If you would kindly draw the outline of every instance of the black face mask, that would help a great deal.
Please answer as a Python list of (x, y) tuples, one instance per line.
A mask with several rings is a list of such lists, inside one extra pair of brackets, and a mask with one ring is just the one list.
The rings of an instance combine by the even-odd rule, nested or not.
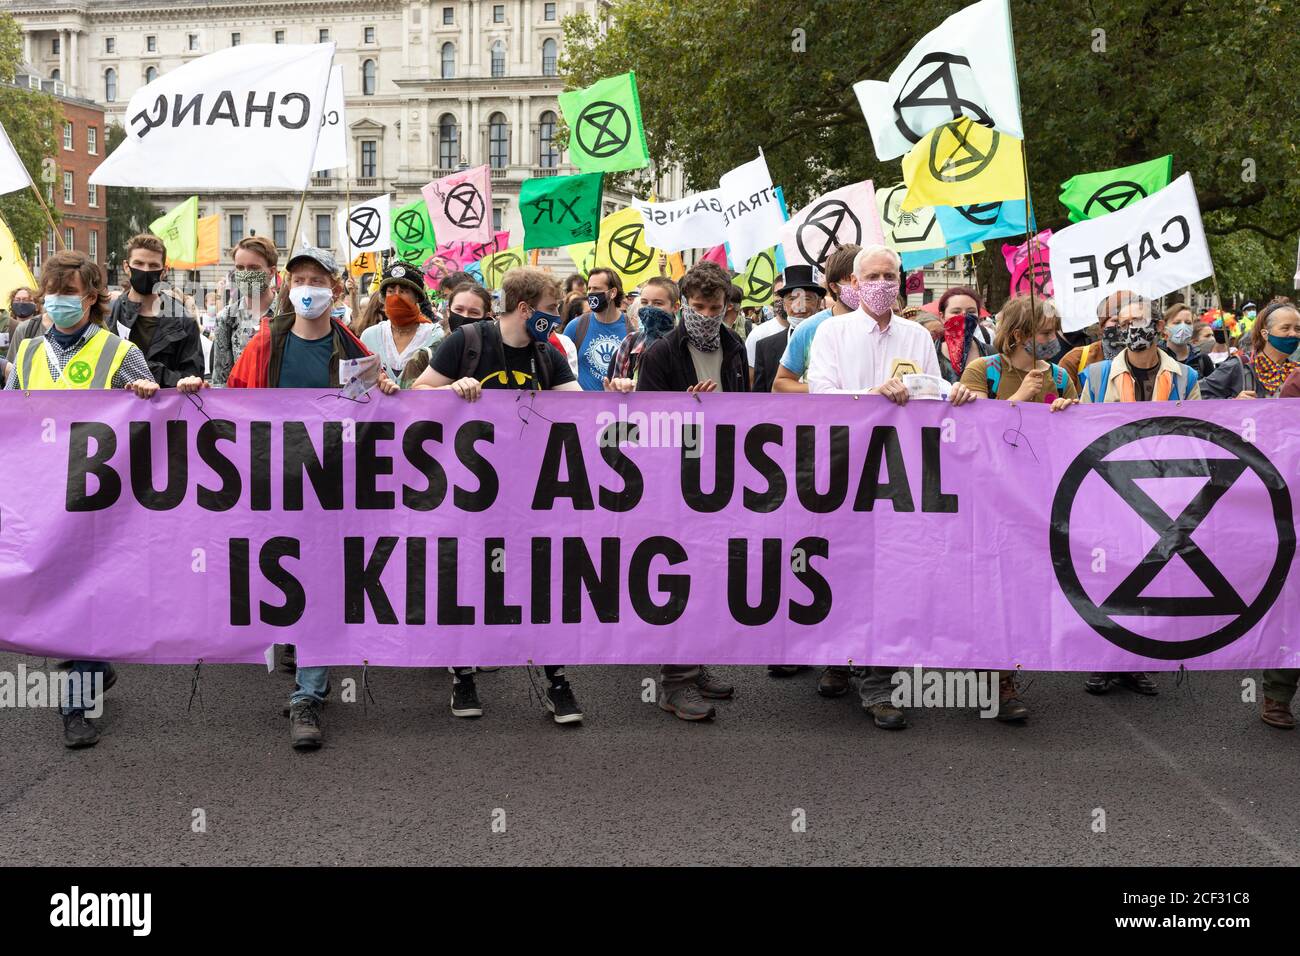
[(35, 314), (36, 310), (35, 304), (30, 302), (15, 302), (12, 307), (12, 314), (16, 317), (24, 319), (29, 318)]
[(453, 332), (464, 325), (471, 324), (479, 320), (451, 311), (448, 312), (448, 323), (450, 330)]
[(162, 270), (138, 270), (131, 267), (130, 272), (130, 286), (138, 295), (153, 295), (162, 275)]
[(610, 301), (608, 295), (602, 291), (598, 293), (588, 293), (588, 302), (591, 309), (594, 313), (602, 313), (608, 306)]
[(1225, 330), (1221, 328), (1214, 328), (1213, 333), (1214, 341), (1218, 344), (1226, 344), (1227, 340), (1227, 335)]

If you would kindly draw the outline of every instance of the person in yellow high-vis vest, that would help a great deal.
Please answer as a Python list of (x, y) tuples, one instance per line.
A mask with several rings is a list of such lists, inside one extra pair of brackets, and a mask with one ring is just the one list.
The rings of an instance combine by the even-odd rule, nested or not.
[[(159, 389), (139, 348), (105, 329), (102, 324), (108, 311), (109, 297), (102, 268), (79, 251), (62, 251), (48, 258), (40, 276), (45, 312), (51, 319), (51, 327), (42, 334), (23, 341), (6, 374), (5, 390), (80, 389), (124, 388), (147, 400)], [(108, 662), (76, 660), (67, 663), (72, 673), (66, 698), (61, 703), (65, 745), (72, 748), (93, 746), (99, 739), (99, 729), (85, 716), (88, 709), (95, 711), (100, 703), (94, 698), (116, 682), (116, 672)], [(177, 383), (178, 391), (195, 392), (204, 385), (200, 377), (190, 377)]]

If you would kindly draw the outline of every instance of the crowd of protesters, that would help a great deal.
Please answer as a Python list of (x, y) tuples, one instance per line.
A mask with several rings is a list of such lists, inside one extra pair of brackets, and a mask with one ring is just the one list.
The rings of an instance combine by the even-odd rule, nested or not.
[[(936, 379), (953, 406), (984, 400), (1046, 403), (1058, 414), (1078, 403), (1300, 398), (1300, 310), (1283, 298), (1239, 318), (1216, 311), (1202, 315), (1180, 302), (1158, 312), (1154, 301), (1119, 291), (1099, 304), (1095, 327), (1066, 337), (1051, 299), (1017, 295), (991, 315), (974, 288), (948, 288), (930, 312), (905, 305), (900, 257), (885, 246), (846, 246), (830, 254), (822, 271), (793, 264), (777, 279), (769, 306), (747, 307), (732, 274), (710, 261), (700, 261), (676, 281), (662, 274), (628, 290), (617, 271), (600, 268), (559, 281), (548, 272), (527, 265), (508, 271), (496, 296), (467, 272), (450, 273), (430, 291), (419, 264), (391, 260), (373, 284), (345, 277), (331, 252), (301, 248), (281, 267), (275, 246), (252, 236), (233, 249), (235, 269), (219, 298), (199, 308), (169, 285), (163, 243), (148, 233), (129, 240), (122, 288), (109, 291), (102, 268), (77, 251), (56, 252), (43, 264), (38, 288), (11, 292), (0, 371), (6, 389), (124, 388), (147, 400), (163, 387), (193, 394), (203, 388), (340, 388), (342, 366), (375, 355), (376, 386), (386, 395), (402, 390), (446, 390), (471, 403), (486, 389), (875, 394), (903, 406), (913, 397), (903, 373)], [(708, 720), (735, 690), (724, 676), (697, 662), (662, 664), (658, 705), (681, 720)], [(817, 681), (817, 693), (836, 698), (856, 688), (867, 715), (882, 730), (907, 727), (907, 714), (890, 699), (895, 666), (825, 667)], [(310, 751), (323, 741), (321, 707), (331, 690), (328, 667), (297, 667), (293, 646), (285, 646), (280, 664), (296, 676), (286, 712), (292, 747)], [(1274, 728), (1295, 728), (1291, 709), (1300, 669), (1265, 670), (1261, 718)], [(584, 715), (562, 663), (546, 663), (542, 702), (557, 724), (579, 723)], [(85, 697), (73, 694), (61, 706), (64, 741), (68, 747), (92, 746), (100, 737)], [(484, 713), (472, 661), (452, 669), (450, 713), (472, 719)], [(1154, 696), (1159, 688), (1148, 673), (1089, 674), (1083, 688), (1097, 695), (1119, 688)], [(999, 720), (1019, 723), (1029, 716), (1014, 673), (999, 674)], [(66, 661), (63, 666), (81, 675), (101, 675), (104, 690), (117, 680), (110, 662)], [(805, 668), (772, 664), (768, 674), (781, 679)], [(355, 293), (362, 285), (374, 289), (363, 303)]]

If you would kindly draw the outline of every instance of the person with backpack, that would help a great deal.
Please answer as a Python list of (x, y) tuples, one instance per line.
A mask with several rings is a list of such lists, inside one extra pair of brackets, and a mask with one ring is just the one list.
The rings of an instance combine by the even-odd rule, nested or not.
[[(1125, 346), (1116, 356), (1088, 365), (1081, 373), (1080, 401), (1084, 403), (1199, 400), (1201, 396), (1198, 371), (1157, 347), (1164, 320), (1154, 318), (1151, 302), (1130, 291), (1122, 290), (1111, 294), (1098, 307), (1099, 318), (1108, 329), (1111, 320), (1122, 335)], [(1104, 694), (1114, 686), (1121, 686), (1143, 695), (1154, 696), (1160, 692), (1146, 672), (1093, 672), (1085, 683), (1085, 690), (1093, 694)]]
[[(468, 402), (479, 400), (484, 389), (581, 391), (562, 352), (549, 339), (559, 322), (560, 286), (550, 275), (534, 267), (521, 267), (509, 270), (502, 279), (503, 312), (498, 323), (488, 319), (463, 325), (443, 340), (428, 367), (413, 384), (412, 390), (450, 390)], [(584, 717), (561, 664), (544, 666), (547, 683), (542, 702), (558, 724), (580, 723)], [(451, 710), (456, 717), (479, 717), (483, 713), (472, 666), (453, 667)]]
[(587, 295), (591, 310), (568, 323), (563, 332), (575, 345), (578, 357), (578, 382), (584, 391), (602, 391), (611, 360), (630, 330), (635, 330), (635, 323), (630, 321), (621, 309), (624, 304), (624, 295), (621, 278), (614, 269), (598, 268), (590, 273), (587, 280)]
[[(959, 382), (980, 398), (1024, 402), (1051, 403), (1053, 410), (1058, 411), (1076, 402), (1078, 393), (1064, 368), (1051, 362), (1058, 350), (1059, 318), (1043, 299), (1020, 295), (1005, 304), (998, 320), (991, 354), (973, 359), (962, 370)], [(1028, 706), (1019, 698), (1014, 671), (999, 672), (999, 707), (996, 719), (1005, 722), (1025, 721), (1029, 714)]]

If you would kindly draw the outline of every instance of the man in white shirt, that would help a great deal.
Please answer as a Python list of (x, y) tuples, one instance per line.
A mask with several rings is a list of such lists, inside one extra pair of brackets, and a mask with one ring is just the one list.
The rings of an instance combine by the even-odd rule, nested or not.
[[(894, 314), (899, 288), (901, 261), (897, 253), (882, 245), (865, 246), (855, 258), (852, 283), (860, 303), (859, 309), (823, 320), (813, 340), (807, 373), (809, 393), (859, 393), (883, 395), (901, 406), (908, 402), (908, 392), (900, 377), (909, 373), (941, 376), (933, 337), (923, 326)], [(871, 666), (861, 669), (859, 690), (863, 707), (881, 729), (903, 729), (908, 725), (902, 710), (891, 704), (892, 676), (897, 667)], [(953, 386), (949, 400), (955, 405), (965, 404), (976, 396), (959, 383)]]

